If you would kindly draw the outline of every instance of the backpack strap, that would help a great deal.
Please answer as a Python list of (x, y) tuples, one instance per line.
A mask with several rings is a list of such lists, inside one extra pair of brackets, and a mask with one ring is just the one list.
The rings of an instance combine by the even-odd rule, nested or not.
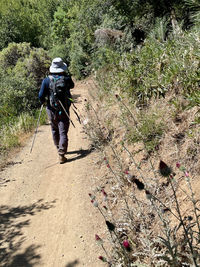
[(55, 86), (55, 80), (53, 76), (51, 75), (49, 75), (50, 83), (49, 87), (51, 87), (49, 88), (53, 90), (53, 93), (56, 93)]

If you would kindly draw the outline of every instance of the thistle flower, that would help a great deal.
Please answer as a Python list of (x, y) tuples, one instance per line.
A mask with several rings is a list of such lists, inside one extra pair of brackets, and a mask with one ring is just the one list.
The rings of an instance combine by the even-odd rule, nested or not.
[(147, 190), (145, 190), (146, 196), (148, 200), (151, 200), (152, 196), (150, 192)]
[(107, 196), (107, 194), (103, 188), (102, 190), (101, 190), (104, 196)]
[(161, 161), (160, 160), (159, 168), (160, 174), (165, 177), (168, 177), (171, 173), (172, 172), (171, 168), (169, 168), (167, 164), (165, 162)]
[(128, 251), (130, 251), (131, 250), (129, 241), (128, 240), (124, 240), (123, 243), (124, 248)]
[(125, 173), (127, 175), (127, 179), (129, 183), (134, 183), (135, 181), (136, 176), (129, 173), (128, 172), (127, 170)]
[(98, 257), (101, 261), (106, 262), (107, 262), (107, 259), (105, 257), (101, 256)]
[(103, 240), (98, 236), (100, 235), (95, 234), (95, 239), (98, 245), (102, 245), (103, 244)]
[(139, 190), (143, 190), (144, 188), (144, 184), (137, 179), (135, 177), (133, 181), (134, 182)]
[(181, 165), (178, 161), (176, 164), (177, 169), (178, 167), (179, 169)]
[(110, 231), (114, 231), (115, 229), (115, 225), (112, 223), (108, 221), (106, 221), (106, 224), (109, 230)]
[(98, 207), (98, 202), (93, 200), (92, 198), (91, 203), (96, 207)]
[(161, 211), (163, 214), (171, 210), (167, 207), (163, 208)]
[(103, 188), (102, 191), (104, 197), (104, 201), (107, 201), (107, 194)]
[(100, 235), (95, 234), (95, 240), (97, 241), (101, 239), (99, 236)]
[(189, 177), (189, 174), (186, 170), (185, 172), (185, 176), (188, 177)]
[(90, 193), (88, 194), (92, 201), (93, 200), (95, 199), (95, 196)]

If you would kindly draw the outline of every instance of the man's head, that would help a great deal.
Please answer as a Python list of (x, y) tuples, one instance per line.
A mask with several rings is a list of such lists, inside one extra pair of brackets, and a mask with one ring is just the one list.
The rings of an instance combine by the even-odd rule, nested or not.
[(67, 64), (63, 62), (63, 60), (62, 59), (58, 57), (59, 58), (54, 58), (52, 61), (50, 68), (50, 73), (57, 73), (59, 74), (65, 72), (67, 69)]

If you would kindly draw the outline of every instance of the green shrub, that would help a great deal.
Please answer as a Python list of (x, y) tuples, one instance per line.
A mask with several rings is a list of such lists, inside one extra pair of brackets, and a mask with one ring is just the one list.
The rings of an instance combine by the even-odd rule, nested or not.
[(51, 62), (50, 58), (48, 56), (47, 52), (42, 49), (30, 48), (30, 45), (25, 43), (21, 44), (12, 44), (7, 48), (1, 51), (0, 55), (0, 59), (2, 68), (0, 68), (0, 98), (1, 104), (0, 111), (0, 117), (3, 121), (5, 123), (8, 119), (19, 115), (20, 113), (30, 111), (40, 106), (38, 98), (38, 94), (39, 90), (42, 80), (48, 72), (49, 66)]
[(158, 114), (152, 113), (147, 114), (143, 112), (139, 115), (138, 120), (138, 125), (135, 127), (129, 127), (127, 134), (127, 138), (130, 143), (143, 142), (148, 152), (152, 152), (156, 147), (158, 145), (161, 138), (163, 134), (166, 129), (164, 122)]
[(0, 64), (1, 68), (6, 70), (7, 71), (10, 69), (8, 68), (13, 68), (19, 60), (23, 60), (26, 56), (30, 54), (31, 48), (30, 43), (10, 43), (7, 48), (3, 49), (0, 53)]
[(60, 57), (62, 58), (64, 62), (66, 62), (69, 67), (70, 61), (69, 47), (68, 49), (66, 45), (67, 44), (58, 44), (56, 45), (55, 45), (51, 48), (49, 52), (49, 56), (53, 59), (53, 58)]
[(78, 79), (80, 79), (88, 74), (88, 73), (85, 72), (85, 67), (87, 66), (89, 58), (88, 55), (81, 45), (80, 41), (80, 37), (75, 33), (76, 36), (73, 36), (69, 39), (68, 39), (66, 43), (67, 49), (70, 47), (70, 72)]
[[(182, 94), (187, 98), (191, 99), (194, 106), (194, 102), (198, 104), (198, 99), (197, 94), (199, 86), (200, 78), (199, 64), (200, 60), (199, 43), (199, 38), (197, 32), (196, 31), (189, 33), (187, 33), (172, 40), (160, 41), (151, 37), (146, 39), (144, 45), (135, 50), (130, 53), (125, 53), (121, 55), (116, 51), (115, 55), (111, 52), (107, 53), (101, 49), (102, 53), (99, 50), (97, 54), (99, 62), (105, 62), (106, 70), (110, 86), (109, 90), (114, 89), (120, 90), (128, 94), (129, 98), (131, 98), (133, 102), (137, 102), (140, 104), (145, 104), (153, 97), (158, 97), (165, 96), (167, 92), (174, 91), (178, 94)], [(104, 84), (108, 84), (106, 80)], [(102, 79), (100, 83), (104, 82)]]

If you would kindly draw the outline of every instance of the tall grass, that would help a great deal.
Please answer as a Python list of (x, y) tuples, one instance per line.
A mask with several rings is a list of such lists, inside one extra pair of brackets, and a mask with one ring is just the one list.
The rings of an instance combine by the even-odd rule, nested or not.
[[(27, 113), (23, 113), (19, 116), (10, 120), (10, 122), (1, 126), (0, 145), (0, 152), (4, 154), (10, 150), (15, 147), (20, 146), (21, 142), (20, 141), (20, 137), (24, 134), (31, 132), (36, 126), (37, 119), (39, 114), (39, 111), (35, 111), (34, 114)], [(43, 110), (43, 111), (40, 118), (40, 124), (44, 124), (45, 123), (47, 119), (45, 110)]]
[(145, 40), (144, 45), (139, 47), (130, 53), (125, 53), (121, 56), (116, 52), (110, 51), (110, 57), (105, 55), (103, 59), (107, 63), (107, 67), (105, 67), (98, 72), (96, 76), (102, 88), (107, 89), (109, 92), (111, 88), (119, 92), (128, 94), (129, 100), (133, 102), (137, 101), (141, 105), (146, 105), (149, 100), (153, 97), (165, 96), (170, 91), (174, 90), (176, 94), (181, 94), (191, 102), (191, 105), (199, 104), (199, 88), (200, 76), (199, 63), (200, 57), (199, 46), (200, 44), (199, 31), (194, 30), (193, 32), (185, 33), (178, 37), (164, 41), (156, 38), (152, 34)]
[[(149, 146), (149, 140), (157, 142), (162, 136), (163, 126), (166, 122), (155, 124), (161, 113), (154, 114), (145, 109), (146, 113), (142, 110), (137, 117), (135, 110), (123, 99), (118, 96), (113, 110), (101, 116), (105, 110), (107, 101), (111, 101), (111, 93), (109, 99), (106, 96), (100, 105), (92, 102), (87, 107), (89, 120), (84, 126), (94, 146), (102, 152), (101, 157), (98, 161), (98, 165), (105, 166), (106, 170), (103, 177), (95, 177), (95, 188), (89, 194), (92, 203), (102, 215), (108, 230), (108, 234), (101, 238), (100, 228), (94, 238), (102, 247), (103, 256), (99, 256), (100, 260), (113, 267), (154, 266), (178, 267), (187, 266), (200, 266), (200, 253), (199, 200), (194, 192), (195, 174), (188, 171), (191, 166), (186, 167), (179, 163), (177, 156), (173, 153), (174, 159), (169, 159), (173, 166), (170, 166), (161, 160), (161, 156), (155, 147), (155, 143)], [(116, 128), (112, 125), (112, 134), (110, 130), (110, 125), (106, 123), (105, 117), (112, 117), (115, 110), (113, 123), (119, 122)], [(143, 157), (138, 156), (137, 148), (138, 142), (144, 145), (140, 146)], [(127, 137), (126, 130), (134, 140), (131, 146)], [(97, 86), (96, 91), (98, 95), (101, 88)], [(92, 88), (93, 97), (95, 92), (95, 84)], [(158, 153), (149, 153), (149, 147), (153, 151)], [(113, 103), (117, 96), (113, 94)], [(187, 210), (182, 204), (188, 204)], [(170, 128), (170, 123), (163, 127)], [(132, 126), (133, 133), (129, 132)], [(169, 150), (174, 148), (168, 146)]]

